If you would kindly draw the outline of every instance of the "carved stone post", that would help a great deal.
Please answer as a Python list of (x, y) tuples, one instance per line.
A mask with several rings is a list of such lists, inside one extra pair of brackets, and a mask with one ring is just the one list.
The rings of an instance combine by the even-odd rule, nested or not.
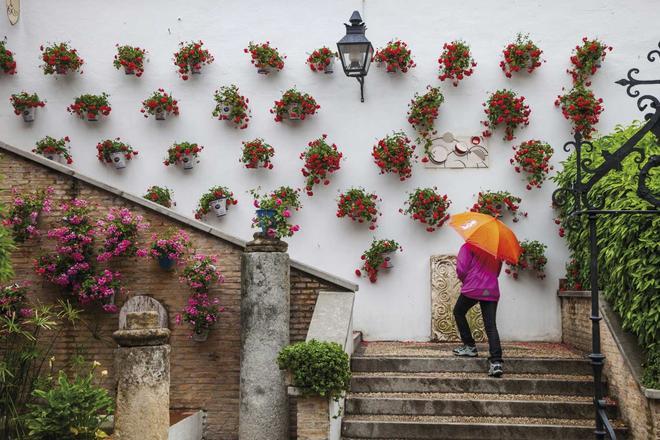
[(167, 440), (169, 428), (170, 347), (167, 343), (170, 335), (169, 329), (160, 327), (158, 312), (148, 311), (146, 312), (131, 312), (126, 315), (126, 329), (114, 331), (113, 337), (120, 347), (115, 351), (115, 368), (118, 382), (113, 440)]
[(281, 349), (289, 344), (290, 266), (286, 243), (255, 234), (255, 240), (248, 243), (242, 258), (241, 341), (239, 439), (255, 440), (288, 440), (288, 401), (285, 382), (285, 373), (277, 368), (276, 359)]

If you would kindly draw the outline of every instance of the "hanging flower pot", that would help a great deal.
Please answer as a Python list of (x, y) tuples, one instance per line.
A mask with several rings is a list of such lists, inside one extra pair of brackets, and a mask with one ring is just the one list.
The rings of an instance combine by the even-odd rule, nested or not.
[(176, 143), (168, 149), (167, 156), (163, 163), (167, 166), (172, 165), (182, 165), (183, 169), (188, 170), (192, 169), (197, 161), (198, 153), (202, 151), (204, 147), (200, 146), (196, 143), (184, 142)]
[(43, 156), (50, 160), (54, 161), (58, 163), (61, 163), (61, 158), (63, 157), (59, 154), (55, 153), (47, 153)]
[(74, 162), (70, 153), (68, 144), (69, 140), (68, 135), (58, 140), (49, 136), (47, 136), (36, 143), (36, 147), (31, 151), (34, 153), (39, 154), (51, 160), (58, 162), (65, 160), (68, 165)]
[(204, 64), (211, 64), (214, 60), (214, 58), (208, 50), (203, 47), (204, 43), (201, 41), (196, 41), (198, 42), (180, 43), (180, 48), (174, 55), (174, 63), (182, 80), (188, 80), (189, 74), (201, 74), (201, 69)]
[(176, 262), (177, 261), (173, 259), (166, 255), (162, 255), (158, 257), (158, 264), (160, 268), (166, 271), (168, 271), (172, 270)]
[(168, 112), (162, 109), (158, 109), (155, 113), (155, 119), (158, 120), (166, 120), (167, 118)]
[(242, 155), (239, 161), (245, 164), (245, 168), (254, 169), (261, 168), (272, 169), (273, 165), (271, 161), (275, 153), (274, 147), (266, 143), (260, 138), (252, 140), (243, 142), (243, 146)]
[(285, 92), (280, 100), (274, 102), (274, 106), (270, 111), (275, 117), (275, 122), (280, 122), (284, 119), (290, 119), (295, 120), (299, 119), (303, 120), (315, 114), (320, 107), (312, 96), (306, 93), (302, 93), (295, 88), (291, 88)]
[(67, 68), (63, 66), (57, 66), (56, 69), (56, 73), (59, 75), (63, 75), (67, 74)]
[(135, 69), (127, 66), (125, 66), (124, 69), (126, 75), (134, 75), (135, 73)]
[(201, 74), (202, 68), (201, 64), (191, 65), (191, 73), (194, 74)]
[(383, 258), (384, 258), (383, 262), (381, 266), (382, 269), (390, 269), (394, 267), (394, 265), (392, 262), (393, 256), (394, 258), (393, 251), (389, 252), (387, 252), (383, 254)]
[(99, 95), (84, 94), (76, 98), (72, 104), (66, 109), (72, 114), (77, 116), (82, 119), (86, 119), (89, 121), (98, 121), (100, 115), (107, 116), (111, 113), (111, 108), (108, 99), (108, 94), (103, 93)]
[(209, 328), (205, 328), (198, 331), (193, 332), (192, 336), (192, 340), (196, 342), (205, 342), (208, 338), (208, 337), (210, 330)]
[(277, 211), (274, 209), (257, 209), (256, 212), (258, 223), (262, 229), (262, 233), (267, 234), (268, 230), (273, 228), (276, 222), (275, 217)]
[(142, 102), (142, 108), (140, 111), (146, 119), (151, 115), (155, 116), (156, 120), (165, 120), (168, 114), (171, 113), (178, 117), (179, 113), (178, 101), (174, 99), (171, 95), (167, 93), (161, 88), (160, 88)]
[(211, 205), (217, 217), (221, 217), (226, 215), (227, 211), (227, 199), (223, 197), (221, 197), (211, 202)]
[(183, 156), (181, 160), (183, 167), (184, 170), (189, 170), (194, 168), (195, 162), (194, 157), (191, 155), (187, 154)]
[(107, 139), (98, 143), (97, 146), (97, 159), (103, 163), (113, 164), (116, 169), (124, 169), (127, 165), (127, 161), (133, 160), (133, 158), (139, 154), (128, 144), (121, 142), (120, 138), (113, 139)]
[(121, 169), (126, 168), (126, 160), (124, 154), (119, 152), (115, 152), (117, 153), (112, 153), (110, 156), (113, 163), (116, 169)]
[(23, 91), (23, 92), (11, 95), (10, 101), (14, 109), (14, 113), (17, 115), (22, 115), (24, 122), (34, 122), (36, 115), (36, 108), (45, 106), (45, 102), (41, 100), (36, 93), (30, 93)]
[(98, 121), (98, 116), (99, 115), (90, 113), (90, 114), (87, 115), (87, 121), (89, 121), (93, 122)]
[(309, 56), (306, 62), (309, 66), (311, 71), (316, 72), (324, 72), (325, 74), (329, 74), (333, 73), (334, 64), (334, 60), (337, 54), (329, 48), (325, 46), (320, 48), (313, 51)]
[(362, 276), (363, 274), (369, 278), (370, 282), (374, 283), (377, 281), (378, 271), (381, 269), (390, 269), (394, 267), (391, 261), (393, 254), (397, 251), (402, 251), (401, 247), (395, 240), (377, 240), (375, 237), (369, 249), (362, 254), (361, 259), (363, 262), (360, 268), (355, 270), (355, 274), (358, 276)]
[(128, 45), (120, 46), (116, 43), (117, 53), (114, 57), (113, 65), (117, 69), (123, 68), (126, 75), (135, 75), (139, 77), (144, 73), (144, 61), (146, 54), (146, 50), (136, 47)]
[(297, 106), (295, 105), (290, 105), (292, 106), (288, 106), (287, 113), (289, 121), (290, 120), (300, 120), (301, 118), (301, 113)]
[(269, 42), (263, 43), (256, 43), (250, 42), (243, 52), (251, 54), (251, 63), (257, 67), (257, 73), (266, 75), (276, 71), (283, 70), (285, 55), (281, 55), (276, 48), (271, 47)]
[(36, 108), (32, 107), (27, 109), (23, 110), (22, 115), (24, 122), (32, 122), (35, 120), (36, 112)]
[(225, 120), (233, 123), (236, 128), (244, 129), (247, 128), (250, 117), (250, 111), (248, 107), (249, 100), (244, 96), (240, 94), (237, 86), (232, 84), (228, 86), (223, 86), (213, 94), (216, 102), (216, 106), (212, 113), (212, 115), (220, 120)]
[(327, 74), (332, 74), (334, 71), (334, 56), (332, 59), (331, 57), (329, 63), (325, 65), (324, 69), (324, 73)]
[(44, 63), (40, 66), (45, 75), (50, 75), (54, 74), (63, 75), (67, 74), (69, 70), (82, 73), (82, 68), (84, 61), (78, 54), (76, 49), (72, 48), (66, 43), (57, 43), (47, 46), (41, 46), (41, 59)]
[(215, 212), (218, 217), (225, 216), (228, 206), (235, 205), (239, 202), (233, 197), (234, 193), (226, 187), (220, 186), (215, 186), (210, 188), (207, 192), (203, 194), (194, 213), (196, 219), (201, 219), (212, 210)]

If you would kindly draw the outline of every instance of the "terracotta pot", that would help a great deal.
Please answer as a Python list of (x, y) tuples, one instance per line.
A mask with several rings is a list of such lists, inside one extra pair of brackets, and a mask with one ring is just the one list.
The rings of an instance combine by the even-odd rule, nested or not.
[(181, 160), (183, 167), (184, 170), (189, 170), (194, 168), (195, 164), (195, 157), (191, 155), (184, 155)]
[(24, 122), (32, 122), (35, 120), (36, 114), (36, 107), (31, 107), (27, 109), (25, 109), (22, 113), (22, 115)]
[(116, 152), (110, 154), (111, 159), (116, 169), (121, 169), (126, 168), (126, 158), (124, 154), (120, 152)]
[(217, 217), (221, 217), (226, 215), (227, 211), (227, 199), (225, 198), (220, 198), (211, 202), (211, 206), (213, 209)]

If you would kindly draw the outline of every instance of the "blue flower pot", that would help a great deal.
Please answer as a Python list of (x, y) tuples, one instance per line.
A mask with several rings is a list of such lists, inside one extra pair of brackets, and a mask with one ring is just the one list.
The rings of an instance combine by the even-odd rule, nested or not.
[(263, 233), (266, 234), (270, 228), (274, 225), (275, 221), (275, 216), (278, 211), (271, 209), (257, 209), (256, 211), (258, 222), (261, 228)]
[(161, 256), (159, 257), (158, 258), (158, 263), (161, 269), (165, 270), (167, 271), (172, 270), (175, 264), (175, 260), (172, 259), (167, 256)]

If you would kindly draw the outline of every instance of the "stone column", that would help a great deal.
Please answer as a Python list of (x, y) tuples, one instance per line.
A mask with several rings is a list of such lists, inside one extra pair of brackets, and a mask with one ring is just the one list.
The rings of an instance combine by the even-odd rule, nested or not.
[(253, 440), (288, 440), (288, 401), (285, 382), (285, 373), (277, 367), (276, 358), (281, 349), (289, 344), (290, 296), (290, 266), (286, 243), (255, 233), (254, 240), (248, 243), (242, 258), (241, 338), (239, 438)]
[(159, 315), (154, 310), (145, 312), (131, 312), (126, 315), (126, 329), (114, 332), (113, 337), (120, 347), (115, 350), (115, 369), (118, 382), (117, 389), (115, 420), (113, 440), (167, 440), (169, 428), (170, 347), (167, 343), (170, 335), (169, 329), (160, 327), (158, 323)]

